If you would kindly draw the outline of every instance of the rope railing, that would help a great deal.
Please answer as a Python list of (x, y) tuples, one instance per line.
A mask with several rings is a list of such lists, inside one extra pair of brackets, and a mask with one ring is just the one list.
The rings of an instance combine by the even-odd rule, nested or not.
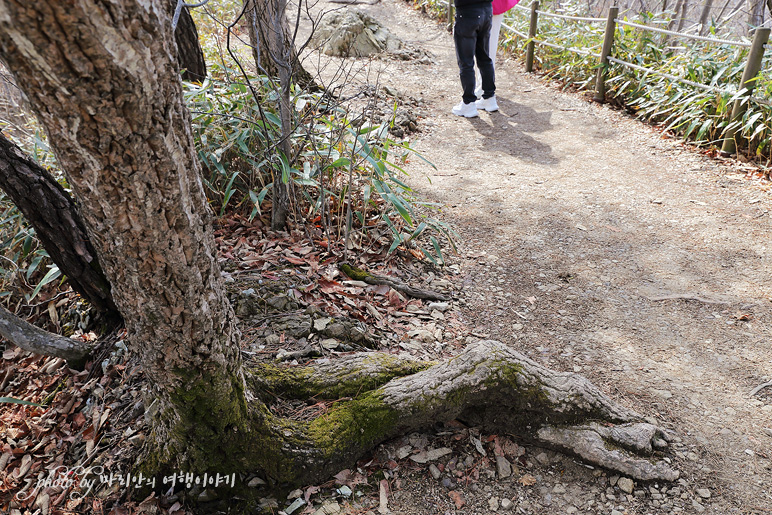
[[(588, 49), (564, 46), (546, 41), (537, 37), (539, 16), (593, 23), (602, 19), (568, 16), (539, 10), (539, 0), (533, 0), (528, 7), (520, 5), (515, 6), (518, 12), (528, 11), (530, 15), (528, 35), (518, 31), (509, 25), (504, 25), (506, 29), (526, 40), (525, 57), (525, 67), (527, 72), (533, 71), (535, 45), (548, 47), (561, 51), (569, 51), (582, 55), (597, 58), (599, 64), (596, 69), (595, 101), (606, 102), (606, 76), (610, 64), (615, 64), (704, 91), (719, 95), (731, 95), (733, 102), (731, 114), (731, 121), (722, 134), (723, 139), (722, 153), (731, 154), (736, 151), (736, 122), (741, 119), (748, 106), (748, 97), (761, 104), (772, 105), (766, 100), (752, 97), (757, 77), (764, 61), (764, 51), (770, 47), (767, 43), (770, 33), (770, 28), (757, 28), (751, 43), (677, 32), (641, 24), (629, 22), (620, 16), (619, 8), (615, 6), (609, 9), (600, 55)], [(615, 58), (611, 55), (618, 25), (664, 34), (676, 37), (744, 48), (749, 48), (741, 81), (736, 89), (729, 89), (711, 84), (704, 84), (682, 77)]]
[(573, 47), (568, 47), (547, 42), (542, 40), (534, 39), (533, 41), (537, 44), (549, 47), (558, 50), (570, 51), (577, 54), (586, 56), (590, 56), (600, 58), (600, 54), (591, 52), (590, 50)]
[(740, 41), (735, 41), (681, 33), (655, 27), (633, 23), (622, 19), (614, 19), (617, 24), (663, 34), (695, 40), (736, 46), (747, 48), (751, 48), (751, 43)]
[(677, 76), (635, 64), (609, 56), (608, 55), (607, 60), (613, 63), (621, 65), (635, 70), (662, 77), (670, 80), (679, 82), (697, 88), (721, 94), (732, 95), (737, 92), (726, 89), (695, 82), (682, 77)]
[(503, 23), (502, 24), (502, 28), (506, 29), (507, 30), (524, 39), (528, 38), (527, 34), (521, 32), (507, 24)]
[(582, 17), (567, 15), (563, 15), (555, 13), (551, 13), (546, 11), (536, 10), (537, 13), (546, 17), (562, 19), (574, 21), (580, 21), (593, 23), (594, 22), (605, 22), (606, 20), (602, 18)]

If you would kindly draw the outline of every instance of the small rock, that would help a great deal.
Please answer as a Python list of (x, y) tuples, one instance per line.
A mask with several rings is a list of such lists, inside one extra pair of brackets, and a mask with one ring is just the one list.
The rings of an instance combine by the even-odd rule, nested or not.
[(435, 480), (439, 480), (441, 476), (441, 471), (433, 464), (432, 463), (429, 467), (429, 471), (431, 475)]
[(275, 498), (271, 497), (266, 497), (268, 498), (263, 498), (259, 499), (258, 504), (258, 508), (261, 510), (278, 509), (278, 502)]
[(549, 457), (545, 452), (542, 452), (535, 456), (535, 460), (541, 464), (544, 465), (549, 465), (551, 461)]
[(616, 485), (620, 477), (617, 475), (613, 475), (609, 477), (609, 483), (612, 487)]
[(428, 312), (438, 311), (442, 313), (443, 313), (449, 309), (449, 303), (445, 302), (431, 302), (427, 307)]
[(336, 488), (337, 493), (345, 497), (350, 497), (353, 493), (349, 486), (344, 485), (337, 489)]
[(611, 515), (623, 515), (623, 513), (615, 509), (611, 511)]
[(296, 498), (294, 502), (288, 507), (283, 511), (288, 515), (290, 515), (293, 513), (305, 504), (305, 500), (302, 498)]
[(412, 453), (413, 447), (409, 445), (405, 445), (407, 446), (400, 447), (397, 451), (396, 455), (398, 460), (399, 459), (403, 459), (407, 457)]
[(562, 494), (566, 493), (566, 488), (563, 484), (557, 483), (554, 487), (552, 491), (553, 493), (558, 494)]
[(417, 463), (421, 464), (436, 460), (444, 456), (452, 453), (452, 449), (445, 447), (437, 449), (431, 449), (427, 451), (422, 451), (417, 454), (411, 455), (409, 459)]
[(302, 497), (304, 492), (300, 489), (296, 489), (289, 493), (287, 497), (288, 500), (296, 499)]
[(328, 350), (331, 350), (337, 348), (340, 344), (341, 343), (336, 340), (331, 338), (329, 339), (325, 339), (320, 342), (322, 347)]
[(499, 499), (496, 497), (491, 497), (488, 501), (488, 505), (490, 510), (496, 512), (494, 511), (498, 511), (499, 507)]
[(703, 489), (697, 489), (696, 491), (697, 495), (704, 499), (708, 499), (711, 497), (711, 493), (709, 489), (705, 488), (701, 488)]
[(384, 85), (383, 88), (384, 92), (388, 95), (394, 97), (400, 97), (402, 96), (396, 89), (391, 87), (392, 86)]
[(444, 477), (441, 482), (442, 486), (448, 489), (453, 488), (455, 484), (455, 483), (451, 478), (447, 477)]
[(445, 317), (443, 313), (438, 310), (432, 310), (430, 314), (431, 317), (436, 320), (445, 320)]
[(332, 318), (328, 317), (324, 317), (326, 318), (321, 318), (314, 320), (313, 324), (314, 328), (314, 330), (318, 331), (322, 331), (326, 329), (328, 325), (332, 320)]
[(265, 481), (258, 477), (254, 477), (249, 481), (247, 485), (248, 487), (253, 488), (258, 486), (267, 484)]
[(337, 502), (333, 501), (329, 502), (323, 504), (322, 507), (315, 511), (313, 515), (333, 515), (338, 513), (342, 510), (340, 506)]
[(699, 513), (701, 513), (705, 511), (705, 507), (701, 504), (695, 500), (693, 500), (692, 503), (692, 507)]
[(206, 489), (200, 493), (197, 498), (198, 501), (203, 503), (212, 501), (216, 498), (216, 494), (213, 492), (207, 489)]
[(507, 511), (511, 510), (513, 508), (513, 504), (515, 504), (509, 499), (505, 498), (500, 501), (500, 506), (502, 510)]
[(623, 477), (618, 480), (617, 485), (622, 491), (629, 494), (633, 492), (634, 486), (634, 482), (629, 478)]
[(505, 457), (501, 456), (496, 456), (496, 467), (499, 478), (509, 478), (512, 474), (512, 468), (510, 463)]

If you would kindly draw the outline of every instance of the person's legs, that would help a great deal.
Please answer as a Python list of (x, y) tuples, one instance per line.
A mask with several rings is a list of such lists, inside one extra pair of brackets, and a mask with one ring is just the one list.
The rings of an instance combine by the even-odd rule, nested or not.
[[(492, 21), (488, 48), (489, 48), (488, 54), (493, 64), (495, 72), (495, 65), (498, 42), (500, 31), (504, 16), (504, 14), (492, 15)], [(483, 90), (481, 76), (479, 69), (476, 69), (476, 84), (475, 95), (479, 98), (483, 96)]]
[(481, 74), (483, 93), (483, 100), (492, 97), (495, 93), (495, 75), (493, 62), (489, 54), (492, 20), (492, 11), (489, 5), (483, 13), (477, 32), (477, 38), (475, 48), (475, 54), (476, 62)]
[(495, 69), (496, 57), (500, 32), (504, 16), (504, 14), (497, 14), (492, 16), (492, 23), (490, 32), (489, 51), (489, 57), (490, 57)]
[(467, 104), (476, 101), (476, 96), (474, 95), (475, 79), (474, 67), (475, 59), (475, 54), (477, 43), (477, 28), (479, 24), (479, 16), (475, 11), (471, 10), (457, 11), (454, 27), (454, 37), (461, 84), (463, 92), (463, 102)]

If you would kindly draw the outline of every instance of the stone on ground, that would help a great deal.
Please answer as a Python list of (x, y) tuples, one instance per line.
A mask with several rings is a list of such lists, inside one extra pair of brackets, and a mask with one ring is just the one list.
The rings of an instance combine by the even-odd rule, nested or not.
[(321, 51), (328, 55), (342, 57), (364, 57), (384, 52), (396, 52), (404, 46), (403, 42), (375, 19), (366, 13), (355, 10), (346, 10), (327, 14), (319, 24), (314, 34), (314, 42), (321, 45)]

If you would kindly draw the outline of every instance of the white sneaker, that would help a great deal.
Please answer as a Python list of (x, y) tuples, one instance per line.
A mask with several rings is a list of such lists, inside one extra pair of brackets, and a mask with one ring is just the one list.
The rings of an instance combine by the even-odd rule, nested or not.
[(474, 90), (474, 92), (475, 96), (479, 99), (481, 99), (484, 93), (481, 85)]
[(477, 100), (475, 103), (477, 109), (481, 109), (489, 112), (493, 112), (498, 111), (499, 108), (496, 99), (495, 95), (489, 98)]
[(476, 106), (476, 102), (465, 103), (462, 101), (451, 110), (454, 115), (470, 118), (477, 117), (479, 114)]

